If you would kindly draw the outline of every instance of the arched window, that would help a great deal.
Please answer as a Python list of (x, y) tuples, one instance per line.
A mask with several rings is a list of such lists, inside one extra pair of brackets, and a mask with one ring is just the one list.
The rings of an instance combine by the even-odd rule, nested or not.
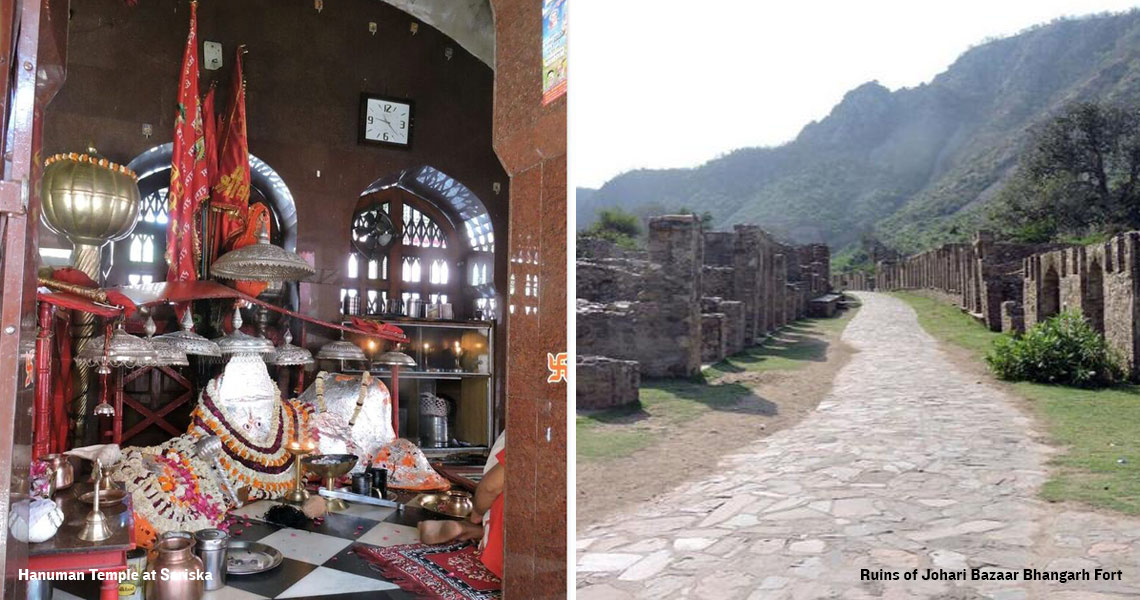
[(443, 213), (426, 201), (400, 189), (387, 189), (371, 195), (359, 205), (353, 219), (352, 234), (354, 243), (345, 262), (345, 276), (350, 281), (340, 295), (361, 295), (363, 312), (374, 314), (384, 313), (388, 299), (397, 298), (405, 302), (411, 299), (419, 299), (426, 303), (439, 303), (453, 301), (459, 297), (459, 283), (453, 275), (456, 265), (464, 260), (462, 246), (456, 244), (461, 238)]
[[(106, 275), (107, 285), (120, 285), (146, 283), (165, 280), (167, 266), (164, 257), (168, 219), (167, 196), (167, 186), (155, 187), (157, 180), (154, 175), (140, 181), (140, 217), (130, 236), (114, 244), (110, 270)], [(163, 171), (168, 184), (169, 176), (169, 169)]]
[[(141, 203), (139, 220), (130, 236), (110, 246), (111, 258), (108, 269), (104, 274), (108, 286), (125, 285), (165, 281), (168, 268), (165, 258), (168, 221), (168, 190), (170, 175), (170, 162), (172, 145), (168, 143), (148, 150), (130, 162), (128, 166), (140, 175), (139, 183)], [(269, 209), (271, 242), (291, 250), (295, 249), (296, 231), (296, 212), (292, 195), (276, 172), (257, 157), (250, 155), (251, 175), (250, 204), (265, 204)]]
[(466, 187), (432, 167), (425, 166), (406, 170), (376, 181), (362, 194), (354, 212), (351, 228), (352, 243), (346, 260), (341, 298), (352, 295), (361, 297), (361, 311), (370, 314), (385, 314), (389, 299), (409, 300), (418, 299), (426, 303), (452, 303), (456, 318), (468, 317), (475, 309), (494, 309), (493, 265), (494, 235), (490, 219), (483, 205)]

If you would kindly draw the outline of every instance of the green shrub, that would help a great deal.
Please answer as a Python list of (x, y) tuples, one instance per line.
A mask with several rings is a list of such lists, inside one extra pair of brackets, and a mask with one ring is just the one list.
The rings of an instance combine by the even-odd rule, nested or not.
[(638, 217), (615, 207), (616, 208), (602, 209), (597, 212), (598, 219), (588, 228), (579, 233), (579, 237), (593, 237), (608, 240), (625, 249), (638, 249), (638, 239), (642, 232), (642, 228)]
[(1100, 334), (1077, 312), (1064, 312), (1033, 326), (1021, 337), (1003, 336), (997, 339), (986, 357), (986, 362), (997, 377), (1006, 380), (1068, 385), (1090, 388), (1105, 387), (1123, 380), (1124, 373), (1119, 360)]

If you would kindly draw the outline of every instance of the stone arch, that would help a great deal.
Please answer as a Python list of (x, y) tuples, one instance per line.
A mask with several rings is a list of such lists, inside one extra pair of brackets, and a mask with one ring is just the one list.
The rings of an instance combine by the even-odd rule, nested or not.
[[(291, 252), (295, 252), (298, 234), (298, 220), (296, 202), (289, 188), (279, 174), (263, 161), (250, 153), (251, 203), (255, 194), (263, 198), (270, 207), (275, 231), (273, 242), (280, 245)], [(140, 183), (149, 178), (168, 179), (168, 173), (171, 167), (173, 144), (169, 142), (151, 148), (132, 159), (127, 166), (138, 174)], [(297, 310), (299, 306), (299, 284), (295, 282), (287, 282), (284, 287), (278, 304), (292, 310)]]
[(1039, 301), (1039, 310), (1038, 321), (1043, 321), (1052, 316), (1057, 315), (1060, 311), (1060, 279), (1054, 264), (1050, 264), (1042, 280), (1041, 295)]
[(1103, 269), (1098, 258), (1093, 258), (1088, 268), (1086, 299), (1084, 303), (1084, 309), (1085, 317), (1095, 330), (1104, 335), (1104, 276)]

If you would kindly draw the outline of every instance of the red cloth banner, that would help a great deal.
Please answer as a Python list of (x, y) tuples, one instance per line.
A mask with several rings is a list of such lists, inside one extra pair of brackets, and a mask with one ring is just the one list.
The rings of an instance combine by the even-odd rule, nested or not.
[(220, 152), (217, 180), (213, 184), (211, 207), (223, 211), (217, 218), (217, 226), (214, 232), (215, 246), (218, 256), (237, 247), (235, 237), (250, 224), (256, 225), (248, 216), (250, 189), (250, 174), (245, 97), (245, 84), (243, 75), (242, 58), (245, 46), (239, 46), (236, 55), (228, 109), (221, 129)]
[(212, 84), (203, 101), (202, 107), (203, 117), (203, 128), (206, 156), (206, 164), (208, 185), (212, 188), (217, 181), (218, 171), (218, 151), (217, 122), (215, 106), (215, 89)]
[(191, 2), (190, 25), (182, 63), (173, 145), (171, 177), (168, 198), (170, 219), (167, 235), (166, 260), (168, 264), (167, 281), (187, 281), (197, 279), (197, 264), (201, 249), (195, 225), (198, 209), (209, 193), (201, 100), (199, 94), (196, 19), (197, 2)]

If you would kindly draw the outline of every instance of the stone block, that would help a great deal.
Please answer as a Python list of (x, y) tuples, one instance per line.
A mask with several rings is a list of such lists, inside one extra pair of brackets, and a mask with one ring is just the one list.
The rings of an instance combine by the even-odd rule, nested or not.
[(648, 263), (626, 259), (602, 259), (598, 260), (578, 260), (576, 266), (576, 282), (577, 298), (595, 302), (607, 303), (623, 300), (636, 300), (642, 288), (644, 279), (642, 272)]
[(640, 377), (640, 370), (637, 362), (598, 356), (586, 356), (578, 355), (575, 374), (576, 388), (576, 406), (578, 410), (595, 410), (636, 404), (638, 400)]
[(702, 348), (701, 355), (702, 362), (706, 364), (716, 363), (723, 359), (726, 355), (727, 344), (725, 323), (726, 315), (722, 313), (706, 313), (701, 315)]
[(702, 270), (702, 296), (714, 296), (726, 298), (730, 298), (734, 297), (733, 283), (735, 275), (735, 269), (732, 267), (715, 266), (705, 265)]

